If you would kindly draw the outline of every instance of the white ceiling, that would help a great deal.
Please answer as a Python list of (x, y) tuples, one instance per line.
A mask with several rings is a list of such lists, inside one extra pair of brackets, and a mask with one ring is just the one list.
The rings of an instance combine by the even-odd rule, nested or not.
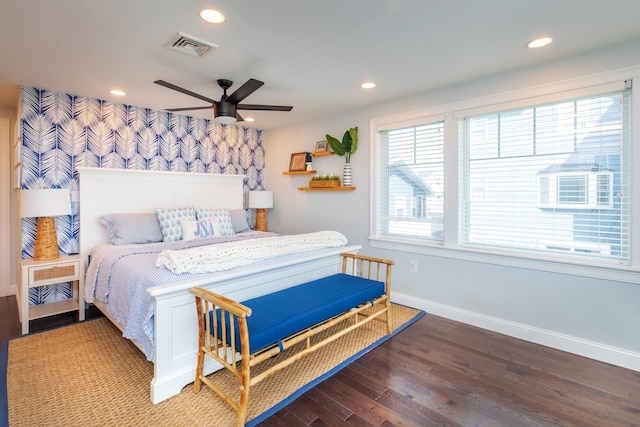
[[(26, 85), (156, 109), (207, 105), (202, 101), (152, 83), (159, 78), (216, 100), (223, 94), (215, 80), (225, 78), (235, 81), (232, 91), (251, 77), (266, 83), (243, 103), (293, 105), (292, 112), (241, 112), (245, 116), (255, 116), (255, 126), (266, 130), (373, 103), (379, 103), (424, 91), (548, 61), (631, 40), (640, 40), (640, 1), (636, 0), (385, 0), (335, 0), (313, 1), (289, 0), (191, 0), (169, 1), (147, 0), (30, 0), (3, 1), (0, 12), (0, 106), (15, 98), (15, 85)], [(163, 45), (178, 31), (215, 43), (220, 47), (200, 59), (167, 50)], [(216, 26), (199, 20), (198, 10), (213, 6), (226, 14), (227, 22)], [(547, 48), (529, 51), (523, 44), (540, 34), (553, 36), (555, 42)], [(196, 117), (213, 118), (212, 110), (185, 113)], [(358, 87), (367, 79), (379, 85), (368, 92)], [(111, 88), (125, 89), (127, 96), (118, 98), (108, 93)]]

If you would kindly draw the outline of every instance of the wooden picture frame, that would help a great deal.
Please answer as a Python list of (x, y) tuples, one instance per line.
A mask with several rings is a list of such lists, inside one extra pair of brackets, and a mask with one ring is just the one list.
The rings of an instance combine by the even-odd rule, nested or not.
[(306, 170), (306, 156), (307, 152), (300, 152), (298, 153), (292, 153), (291, 156), (289, 168), (289, 172), (297, 172)]
[(316, 141), (314, 153), (324, 153), (328, 151), (328, 143), (326, 140)]

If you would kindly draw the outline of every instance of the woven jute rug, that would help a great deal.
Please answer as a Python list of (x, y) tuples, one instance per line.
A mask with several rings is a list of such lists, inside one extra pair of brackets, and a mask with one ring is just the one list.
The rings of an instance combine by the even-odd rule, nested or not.
[[(199, 394), (194, 394), (192, 384), (186, 386), (180, 394), (156, 405), (151, 404), (149, 393), (150, 382), (153, 376), (153, 366), (133, 344), (122, 337), (120, 332), (105, 317), (11, 340), (7, 342), (6, 391), (8, 406), (8, 423), (12, 426), (232, 426), (236, 418), (235, 412), (215, 394), (204, 386)], [(284, 369), (251, 389), (248, 413), (248, 425), (254, 424), (280, 409), (314, 384), (331, 375), (388, 338), (382, 322), (373, 321), (339, 339), (322, 349)], [(418, 310), (392, 304), (393, 329), (395, 334), (425, 313)], [(224, 388), (237, 384), (224, 369), (209, 376)], [(275, 362), (287, 352), (271, 360)], [(270, 362), (263, 362), (265, 370)]]

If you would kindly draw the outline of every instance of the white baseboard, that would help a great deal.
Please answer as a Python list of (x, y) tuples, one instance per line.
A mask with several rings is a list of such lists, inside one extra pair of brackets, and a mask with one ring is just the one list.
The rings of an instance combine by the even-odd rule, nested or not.
[(470, 311), (403, 294), (393, 293), (392, 298), (393, 302), (423, 310), (428, 313), (492, 331), (557, 349), (618, 366), (640, 372), (640, 353), (635, 352), (547, 330), (490, 316), (480, 313)]

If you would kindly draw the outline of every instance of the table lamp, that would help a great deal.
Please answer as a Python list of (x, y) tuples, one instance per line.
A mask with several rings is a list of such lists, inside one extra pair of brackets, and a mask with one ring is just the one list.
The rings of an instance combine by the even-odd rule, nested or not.
[(272, 191), (249, 191), (248, 207), (257, 209), (256, 223), (255, 230), (267, 232), (266, 212), (265, 209), (273, 207), (273, 195)]
[(32, 190), (21, 190), (20, 195), (20, 214), (22, 218), (31, 217), (38, 217), (37, 223), (36, 234), (33, 260), (40, 261), (57, 259), (59, 256), (58, 244), (54, 216), (65, 215), (71, 215), (70, 192), (65, 189), (34, 189)]

